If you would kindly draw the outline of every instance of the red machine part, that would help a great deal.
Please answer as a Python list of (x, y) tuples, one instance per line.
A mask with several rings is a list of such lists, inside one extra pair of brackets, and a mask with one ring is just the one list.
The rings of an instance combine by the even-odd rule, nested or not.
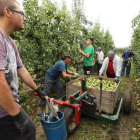
[[(53, 101), (52, 99), (53, 102), (58, 104), (61, 105), (66, 105), (74, 108), (75, 110), (75, 121), (74, 119), (72, 120), (76, 123), (74, 124), (77, 125), (80, 123), (80, 109), (81, 105), (79, 104), (70, 104), (68, 101), (68, 100), (64, 102), (59, 100), (54, 99)], [(36, 92), (33, 94), (38, 95)], [(70, 97), (75, 97), (73, 95)], [(47, 99), (49, 100), (51, 99), (49, 98)], [(46, 99), (47, 98), (43, 97), (44, 98)]]
[(83, 80), (81, 77), (80, 79), (81, 83)]
[(74, 95), (70, 95), (70, 98), (74, 98)]

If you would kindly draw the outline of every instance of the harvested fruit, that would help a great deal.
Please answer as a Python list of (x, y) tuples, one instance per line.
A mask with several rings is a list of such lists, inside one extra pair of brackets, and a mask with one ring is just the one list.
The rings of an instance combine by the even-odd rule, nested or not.
[[(102, 89), (104, 90), (111, 91), (116, 89), (117, 87), (117, 83), (112, 81), (104, 80), (102, 80)], [(93, 77), (89, 78), (87, 78), (86, 85), (86, 86), (91, 88), (100, 89), (100, 80), (98, 79), (96, 79)], [(73, 85), (81, 86), (81, 82), (80, 81), (76, 83), (73, 83)]]

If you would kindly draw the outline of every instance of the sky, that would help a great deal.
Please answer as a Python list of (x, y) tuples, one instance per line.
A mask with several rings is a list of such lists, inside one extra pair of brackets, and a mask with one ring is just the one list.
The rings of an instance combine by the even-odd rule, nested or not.
[[(136, 17), (139, 13), (140, 9), (140, 0), (84, 0), (84, 7), (85, 15), (86, 15), (88, 19), (94, 23), (95, 23), (98, 19), (101, 24), (101, 26), (106, 30), (108, 28), (113, 38), (115, 45), (115, 47), (127, 47), (130, 45), (132, 33), (132, 27), (131, 29), (132, 24), (131, 22), (135, 16)], [(71, 4), (72, 0), (66, 0), (68, 9), (71, 9)], [(22, 1), (24, 0), (17, 0), (21, 5), (22, 3)], [(54, 1), (58, 1), (59, 4), (62, 0), (56, 0)]]

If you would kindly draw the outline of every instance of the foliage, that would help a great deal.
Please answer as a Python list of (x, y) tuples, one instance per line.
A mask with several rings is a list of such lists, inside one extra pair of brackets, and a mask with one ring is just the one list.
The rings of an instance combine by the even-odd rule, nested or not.
[(137, 75), (138, 73), (138, 77), (139, 79), (140, 71), (140, 12), (139, 15), (134, 18), (132, 22), (133, 33), (131, 42), (131, 46), (133, 49), (134, 54), (135, 52), (135, 64), (136, 62), (135, 68)]
[[(102, 28), (100, 23), (98, 22), (100, 21), (96, 21), (92, 28), (90, 32), (90, 35), (94, 37), (94, 43), (93, 45), (96, 52), (97, 50), (98, 49), (96, 48), (101, 47), (103, 52), (104, 52), (104, 57), (106, 57), (108, 53), (109, 50), (114, 50), (115, 46), (114, 48), (114, 42), (112, 38), (112, 36), (109, 31), (108, 29), (105, 33), (104, 30), (104, 28)], [(97, 55), (95, 55), (95, 59), (97, 62)]]
[(123, 48), (115, 48), (114, 50), (116, 54), (121, 54), (122, 55), (124, 51), (128, 50), (129, 47), (125, 47)]
[(27, 91), (23, 90), (19, 93), (18, 94), (18, 98), (21, 105), (23, 103), (26, 102), (29, 97), (29, 93), (28, 95)]
[(88, 36), (95, 38), (94, 46), (96, 50), (99, 46), (108, 51), (111, 47), (112, 49), (114, 44), (112, 38), (108, 30), (104, 35), (104, 29), (101, 30), (100, 24), (96, 23), (93, 27), (91, 22), (87, 20), (84, 14), (82, 6), (82, 2), (79, 4), (80, 0), (75, 0), (75, 4), (73, 8), (74, 10), (72, 15), (67, 9), (65, 1), (58, 8), (58, 3), (54, 3), (49, 0), (43, 0), (40, 7), (37, 0), (24, 0), (23, 4), (26, 16), (27, 22), (26, 20), (26, 25), (24, 30), (20, 32), (17, 32), (14, 34), (12, 36), (18, 45), (20, 56), (24, 64), (27, 69), (34, 77), (36, 84), (44, 84), (44, 79), (46, 71), (51, 67), (58, 61), (60, 60), (62, 55), (68, 52), (72, 53), (75, 59), (75, 60), (70, 64), (74, 66), (75, 62), (79, 61), (82, 56), (80, 54), (77, 50), (80, 46), (83, 51), (86, 46), (85, 42)]

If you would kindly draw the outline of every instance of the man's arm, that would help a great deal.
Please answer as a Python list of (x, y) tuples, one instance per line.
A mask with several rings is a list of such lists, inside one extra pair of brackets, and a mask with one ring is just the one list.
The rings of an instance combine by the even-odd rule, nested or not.
[(1, 70), (0, 73), (0, 106), (4, 109), (9, 113), (9, 115), (13, 116), (17, 115), (20, 111), (20, 110), (15, 101), (11, 92), (8, 84), (7, 83), (6, 78), (5, 80), (5, 75), (4, 71)]
[(62, 71), (63, 78), (74, 78), (74, 76), (66, 74), (67, 73)]
[(92, 62), (93, 60), (93, 67), (95, 64), (95, 59), (93, 58)]
[(37, 86), (34, 82), (30, 74), (25, 67), (23, 67), (17, 70), (18, 74), (18, 75), (26, 85), (27, 85), (34, 90), (38, 89), (37, 88)]
[(88, 58), (90, 57), (90, 54), (88, 52), (87, 54), (83, 52), (81, 52), (82, 55)]
[(83, 56), (80, 60), (81, 63), (83, 60)]
[(67, 73), (72, 74), (73, 72), (67, 69), (67, 71), (66, 69)]

